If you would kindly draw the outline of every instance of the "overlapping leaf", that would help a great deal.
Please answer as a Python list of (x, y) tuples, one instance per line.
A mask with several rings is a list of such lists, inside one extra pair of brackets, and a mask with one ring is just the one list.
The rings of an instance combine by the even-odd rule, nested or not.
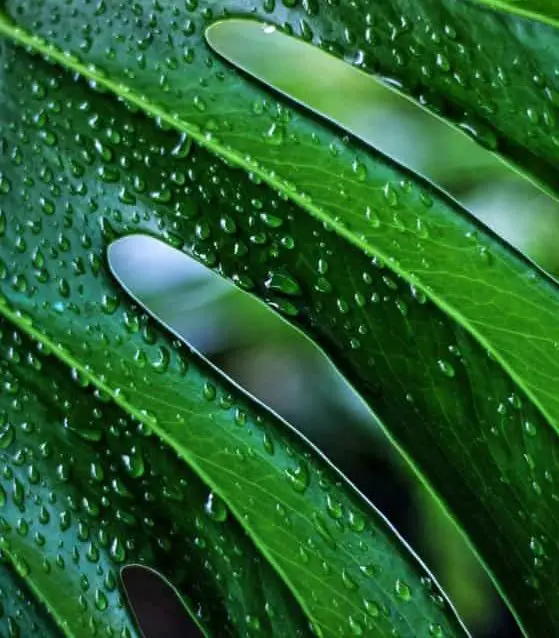
[[(30, 623), (45, 624), (50, 613), (59, 623), (56, 631), (53, 620), (39, 635), (93, 636), (102, 631), (123, 638), (138, 634), (119, 585), (119, 568), (130, 562), (154, 566), (174, 583), (212, 635), (249, 635), (257, 626), (269, 636), (307, 636), (307, 624), (288, 590), (260, 555), (219, 498), (166, 446), (162, 446), (145, 426), (131, 418), (91, 386), (75, 370), (73, 380), (67, 368), (3, 319), (0, 366), (4, 386), (0, 395), (1, 523), (1, 546), (11, 560), (1, 563), (2, 579), (28, 581), (20, 600), (13, 584), (6, 587), (9, 604), (0, 618), (6, 630), (1, 635), (19, 635), (9, 625), (15, 625), (22, 636), (32, 635)], [(21, 615), (9, 608), (18, 606), (31, 609)], [(143, 330), (151, 329), (144, 320)]]
[[(204, 27), (225, 14), (223, 4), (123, 3), (115, 6), (43, 1), (29, 11), (25, 3), (6, 1), (6, 12), (16, 21), (68, 53), (49, 48), (44, 41), (4, 24), (5, 32), (159, 118), (161, 123), (189, 133), (198, 143), (251, 174), (225, 167), (200, 148), (184, 159), (180, 144), (175, 151), (155, 143), (148, 156), (118, 149), (125, 132), (116, 120), (108, 124), (86, 98), (83, 103), (84, 128), (96, 141), (88, 145), (85, 133), (78, 139), (87, 146), (74, 177), (90, 185), (77, 194), (79, 211), (89, 197), (90, 220), (101, 218), (105, 241), (140, 228), (163, 238), (263, 296), (277, 308), (311, 330), (385, 422), (395, 440), (450, 507), (489, 566), (527, 629), (536, 635), (553, 635), (559, 624), (556, 601), (557, 521), (557, 395), (554, 387), (559, 371), (556, 286), (432, 188), (356, 143), (348, 142), (267, 94), (221, 62), (205, 47)], [(441, 101), (445, 114), (525, 167), (529, 165), (538, 179), (553, 184), (556, 158), (554, 48), (557, 32), (550, 26), (488, 11), (468, 3), (426, 1), (365, 4), (339, 2), (325, 8), (314, 5), (227, 5), (227, 13), (261, 15), (345, 56), (366, 62), (408, 84), (411, 92)], [(44, 308), (30, 299), (19, 261), (10, 256), (11, 304), (33, 316), (39, 331), (70, 347), (56, 304)], [(54, 116), (44, 110), (46, 87), (37, 82), (31, 86), (39, 102), (36, 124), (47, 151), (68, 138)], [(8, 210), (15, 219), (25, 190), (15, 168)], [(58, 275), (63, 309), (76, 302), (68, 275)], [(100, 293), (88, 312), (92, 316), (118, 302)], [(61, 202), (29, 193), (30, 210)], [(102, 373), (113, 390), (120, 385), (114, 370)], [(525, 57), (510, 56), (510, 47), (515, 47)], [(93, 339), (80, 333), (76, 343)], [(89, 183), (97, 169), (99, 182)], [(102, 193), (110, 202), (99, 204)]]
[[(50, 610), (79, 636), (95, 633), (88, 623), (108, 624), (118, 633), (127, 619), (116, 590), (115, 563), (142, 561), (162, 571), (200, 609), (210, 606), (202, 618), (215, 635), (230, 634), (306, 635), (309, 621), (318, 635), (339, 636), (362, 631), (381, 635), (438, 632), (457, 636), (464, 631), (428, 576), (385, 520), (288, 428), (277, 423), (189, 353), (185, 347), (159, 333), (123, 298), (106, 265), (106, 246), (119, 234), (141, 229), (173, 242), (196, 241), (204, 251), (210, 226), (202, 213), (211, 206), (202, 185), (191, 181), (200, 169), (216, 187), (218, 171), (223, 170), (232, 188), (238, 175), (202, 151), (190, 153), (179, 135), (158, 130), (153, 123), (73, 81), (67, 74), (4, 44), (3, 58), (2, 163), (2, 314), (23, 333), (30, 335), (68, 367), (66, 380), (55, 360), (46, 362), (31, 380), (24, 364), (29, 358), (18, 333), (5, 347), (7, 363), (5, 402), (6, 454), (21, 459), (17, 471), (19, 500), (6, 509), (5, 548), (18, 563), (24, 562)], [(211, 499), (184, 464), (175, 459), (170, 466), (144, 472), (145, 486), (122, 475), (121, 461), (141, 445), (152, 463), (170, 451), (159, 450), (152, 436), (143, 446), (137, 428), (146, 435), (151, 427), (223, 500), (252, 538), (257, 550), (241, 535), (233, 519), (224, 524), (225, 506)], [(58, 520), (42, 533), (40, 514), (42, 503), (64, 521), (60, 547), (57, 543)], [(91, 583), (82, 599), (74, 595), (83, 574)], [(36, 485), (27, 478), (35, 462), (46, 464), (32, 471), (45, 481)], [(36, 546), (28, 537), (41, 533), (50, 543)], [(53, 456), (39, 458), (44, 436)], [(254, 200), (262, 187), (244, 180)], [(167, 194), (161, 180), (169, 178), (176, 192)], [(100, 564), (88, 564), (89, 543)], [(130, 424), (111, 400), (142, 426)], [(78, 386), (91, 384), (91, 390), (71, 387), (70, 370)], [(40, 571), (43, 559), (52, 564), (48, 575)], [(50, 488), (56, 503), (44, 504)], [(19, 520), (24, 520), (26, 534), (18, 534)], [(57, 571), (58, 554), (67, 571)], [(297, 604), (308, 614), (303, 622)]]

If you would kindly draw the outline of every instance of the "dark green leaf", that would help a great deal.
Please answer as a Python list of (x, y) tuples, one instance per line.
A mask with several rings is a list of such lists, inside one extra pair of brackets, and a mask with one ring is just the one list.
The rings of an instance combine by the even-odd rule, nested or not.
[(546, 22), (554, 26), (558, 26), (559, 12), (559, 8), (557, 4), (554, 0), (469, 0), (472, 2), (477, 2), (490, 8), (498, 10), (511, 12), (512, 14)]
[[(0, 449), (2, 468), (1, 547), (66, 635), (83, 637), (110, 630), (120, 638), (138, 634), (119, 587), (119, 570), (127, 563), (150, 564), (166, 576), (191, 603), (201, 621), (215, 636), (249, 635), (256, 622), (269, 636), (306, 636), (305, 621), (287, 589), (257, 551), (220, 499), (166, 446), (94, 388), (85, 387), (85, 378), (76, 371), (72, 374), (40, 345), (1, 321), (0, 368), (4, 384), (0, 399)], [(21, 631), (22, 638), (32, 632)]]
[[(143, 562), (163, 572), (197, 607), (211, 606), (203, 618), (217, 636), (230, 613), (234, 632), (244, 636), (255, 622), (265, 634), (296, 635), (309, 631), (292, 604), (284, 603), (282, 587), (288, 586), (319, 634), (334, 637), (366, 631), (375, 635), (463, 634), (462, 627), (429, 576), (385, 520), (308, 445), (193, 356), (183, 344), (158, 332), (141, 312), (120, 295), (107, 267), (105, 253), (108, 243), (120, 234), (142, 229), (177, 245), (194, 240), (208, 261), (212, 251), (207, 239), (215, 220), (201, 215), (211, 208), (202, 184), (191, 182), (199, 170), (217, 187), (216, 175), (225, 177), (219, 188), (237, 188), (238, 173), (200, 149), (188, 151), (178, 133), (160, 131), (147, 119), (71, 80), (67, 74), (4, 44), (3, 60), (2, 161), (2, 294), (1, 313), (20, 331), (32, 337), (61, 361), (44, 363), (33, 382), (20, 376), (30, 374), (24, 337), (5, 328), (7, 364), (11, 370), (3, 396), (7, 411), (26, 406), (21, 418), (36, 423), (28, 441), (9, 443), (8, 452), (24, 462), (16, 471), (22, 482), (46, 435), (55, 437), (43, 473), (61, 508), (73, 510), (68, 544), (41, 552), (17, 532), (18, 508), (10, 508), (7, 535), (12, 557), (26, 561), (51, 609), (86, 632), (76, 597), (67, 595), (88, 563), (83, 558), (89, 539), (79, 543), (79, 516), (85, 517), (91, 535), (110, 539), (102, 555), (108, 566), (115, 562), (113, 537), (119, 539), (116, 559)], [(228, 512), (218, 499), (184, 502), (194, 481), (187, 469), (174, 466), (167, 475), (174, 481), (170, 499), (177, 506), (169, 511), (159, 491), (145, 504), (144, 487), (126, 484), (103, 456), (121, 458), (131, 446), (134, 429), (139, 437), (152, 431), (173, 448), (233, 512), (220, 537), (202, 542), (198, 527), (207, 515), (222, 524)], [(87, 612), (103, 616), (119, 631), (127, 616), (120, 606), (116, 589), (107, 593), (103, 578), (92, 564)], [(228, 565), (205, 584), (184, 582), (205, 570), (177, 558), (189, 552), (200, 558), (214, 551)], [(53, 588), (53, 576), (39, 571), (45, 557), (54, 564), (60, 551), (67, 566), (62, 587)], [(260, 574), (249, 560), (255, 553), (228, 536), (236, 533), (235, 517), (255, 543), (262, 565)], [(114, 514), (133, 507), (139, 535), (127, 549), (129, 534)], [(143, 543), (150, 547), (181, 523), (191, 528), (175, 531), (179, 540), (169, 539), (161, 554), (138, 555)], [(24, 489), (30, 535), (40, 525), (33, 487)], [(271, 194), (243, 178), (248, 202)], [(98, 486), (92, 476), (88, 453), (104, 472)], [(15, 413), (5, 418), (23, 439), (26, 433)], [(107, 597), (107, 610), (94, 609), (97, 588)], [(265, 602), (281, 607), (272, 621), (265, 618)], [(257, 606), (259, 612), (232, 616), (241, 605)], [(240, 582), (230, 552), (242, 564), (246, 582)], [(82, 500), (101, 491), (90, 514)], [(286, 284), (286, 275), (276, 274), (270, 286)], [(168, 572), (172, 567), (184, 575), (182, 581)], [(111, 433), (123, 418), (123, 434)], [(267, 592), (265, 573), (276, 590)], [(142, 523), (142, 515), (151, 518), (155, 527)], [(165, 485), (158, 472), (150, 481)], [(235, 201), (223, 193), (222, 203)], [(222, 616), (212, 610), (223, 604)], [(247, 224), (242, 232), (257, 232)], [(282, 576), (279, 585), (272, 568)]]
[(50, 637), (48, 638), (61, 637), (62, 633), (48, 613), (41, 605), (30, 589), (26, 580), (15, 568), (2, 551), (0, 559), (0, 635), (10, 638), (23, 638), (27, 636), (32, 636), (36, 638)]
[[(48, 87), (30, 81), (39, 113), (23, 113), (36, 138), (52, 148), (53, 174), (67, 167), (55, 146), (66, 147), (78, 129), (86, 149), (63, 197), (83, 213), (85, 200), (91, 211), (85, 220), (101, 219), (104, 241), (134, 230), (148, 231), (189, 252), (260, 295), (312, 332), (383, 420), (395, 440), (459, 520), (528, 630), (535, 635), (553, 635), (559, 629), (557, 557), (557, 431), (559, 401), (554, 382), (559, 376), (558, 296), (556, 286), (442, 195), (383, 158), (313, 122), (216, 59), (204, 42), (204, 28), (225, 13), (223, 3), (162, 5), (145, 2), (119, 6), (66, 4), (46, 0), (29, 10), (26, 3), (7, 0), (5, 7), (11, 17), (61, 49), (4, 24), (5, 32), (158, 118), (161, 125), (186, 132), (201, 145), (184, 158), (167, 144), (151, 142), (152, 128), (143, 150), (134, 129), (136, 154), (120, 145), (125, 134), (120, 113), (109, 116), (109, 99), (100, 110), (92, 94), (83, 98), (82, 119), (69, 134), (54, 113), (40, 114), (50, 99), (41, 95)], [(227, 13), (262, 17), (290, 29), (331, 50), (399, 80), (405, 88), (474, 134), (485, 145), (498, 149), (554, 189), (558, 141), (555, 136), (557, 31), (548, 25), (490, 11), (466, 2), (402, 1), (396, 2), (286, 5), (227, 3)], [(116, 348), (109, 318), (91, 319), (116, 302), (102, 300), (105, 288), (86, 288), (95, 301), (79, 319), (58, 313), (51, 289), (63, 272), (51, 273), (51, 285), (25, 288), (17, 274), (34, 268), (10, 250), (5, 259), (14, 288), (5, 292), (14, 308), (31, 314), (38, 328), (80, 360), (74, 344), (91, 343), (96, 333)], [(27, 193), (28, 215), (38, 214), (42, 196), (25, 183), (23, 169), (10, 167), (6, 212), (16, 220)], [(135, 354), (117, 342), (120, 355), (113, 363), (106, 356), (91, 367), (123, 405), (119, 363)], [(151, 380), (134, 388), (132, 395), (149, 403)], [(7, 121), (18, 121), (27, 97), (15, 100)], [(225, 168), (200, 146), (250, 173), (251, 181), (239, 170)], [(79, 283), (74, 282), (64, 309), (79, 302)], [(295, 281), (301, 295), (290, 295), (280, 281)], [(279, 227), (268, 227), (270, 214), (283, 220)], [(160, 384), (157, 401), (166, 400), (167, 388)], [(36, 301), (44, 294), (48, 308)]]

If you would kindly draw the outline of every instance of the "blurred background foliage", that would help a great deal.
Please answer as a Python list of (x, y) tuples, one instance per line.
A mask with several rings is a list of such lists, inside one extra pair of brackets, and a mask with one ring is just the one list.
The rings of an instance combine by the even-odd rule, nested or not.
[[(521, 635), (465, 541), (428, 492), (391, 447), (369, 411), (323, 355), (309, 340), (256, 300), (232, 286), (186, 256), (150, 238), (138, 237), (136, 241), (123, 244), (125, 254), (118, 253), (113, 266), (129, 288), (150, 310), (255, 397), (273, 409), (306, 435), (383, 511), (434, 572), (476, 637), (513, 637)], [(264, 58), (255, 54), (262, 48), (244, 43), (244, 57), (270, 84), (329, 117), (370, 144), (438, 184), (494, 230), (553, 275), (559, 274), (559, 204), (474, 141), (385, 85), (307, 45), (303, 53), (287, 38), (274, 38), (276, 49)]]

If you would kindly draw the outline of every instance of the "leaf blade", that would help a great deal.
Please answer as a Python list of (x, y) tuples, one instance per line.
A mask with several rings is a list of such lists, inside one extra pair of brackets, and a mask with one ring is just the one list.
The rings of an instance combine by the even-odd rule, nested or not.
[[(116, 78), (139, 90), (128, 98), (170, 125), (187, 132), (202, 145), (257, 176), (335, 230), (347, 242), (332, 243), (332, 255), (351, 246), (378, 258), (372, 265), (351, 253), (353, 268), (333, 283), (322, 281), (312, 263), (291, 265), (308, 282), (304, 300), (281, 302), (319, 337), (320, 342), (390, 427), (400, 449), (412, 451), (414, 463), (451, 507), (503, 583), (503, 589), (537, 633), (554, 632), (553, 591), (553, 574), (537, 575), (539, 559), (532, 554), (532, 538), (555, 538), (554, 492), (546, 477), (556, 475), (554, 456), (559, 405), (553, 386), (559, 364), (552, 350), (559, 341), (554, 320), (558, 301), (556, 285), (443, 196), (421, 181), (416, 189), (408, 180), (413, 177), (376, 153), (366, 154), (361, 145), (343, 143), (332, 136), (329, 128), (307, 120), (281, 102), (274, 112), (265, 112), (246, 135), (245, 117), (252, 100), (265, 99), (267, 94), (214, 60), (207, 71), (202, 33), (210, 14), (192, 9), (184, 15), (192, 19), (197, 35), (186, 34), (186, 42), (194, 42), (194, 66), (172, 68), (178, 61), (177, 47), (158, 40), (149, 73), (128, 77), (124, 62), (131, 53), (123, 45), (117, 58), (106, 58), (102, 29), (97, 47), (85, 58), (106, 66), (106, 75), (72, 60), (71, 64), (104, 87), (112, 88)], [(480, 12), (479, 33), (504, 35), (517, 28), (542, 69), (550, 64), (533, 41), (553, 41), (557, 33), (544, 26), (498, 19), (490, 12)], [(234, 279), (256, 286), (258, 294), (276, 303), (262, 284), (266, 275), (255, 257), (248, 271), (231, 257), (225, 271)], [(514, 526), (517, 542), (486, 538), (485, 525), (494, 526), (494, 510)], [(391, 361), (381, 342), (385, 336), (417, 364), (418, 348), (411, 330), (416, 329), (423, 358), (414, 372), (402, 360)], [(284, 161), (282, 145), (270, 144), (269, 133), (279, 120), (284, 136), (296, 136), (289, 165)], [(289, 228), (299, 245), (310, 246), (324, 233), (309, 222), (308, 229)], [(191, 240), (190, 250), (208, 263), (218, 261), (226, 247), (221, 246), (218, 254), (198, 239)], [(362, 299), (384, 303), (383, 310), (394, 322), (394, 329), (380, 325), (372, 310), (361, 310)], [(515, 505), (519, 499), (523, 515), (537, 515), (526, 529), (502, 503)], [(473, 10), (469, 4), (442, 4), (456, 27), (463, 12)], [(448, 449), (461, 464), (459, 488), (450, 487), (449, 477), (455, 480), (455, 472), (447, 466)], [(392, 10), (379, 3), (381, 17), (387, 10), (391, 25), (400, 11), (405, 16), (411, 5), (403, 1)], [(327, 322), (317, 286), (340, 294), (338, 300), (329, 299)], [(66, 65), (66, 56), (30, 38), (27, 42)], [(453, 401), (453, 386), (461, 380), (472, 396)], [(378, 392), (379, 385), (406, 407), (395, 410)], [(500, 146), (513, 159), (515, 148), (531, 147), (511, 134), (511, 148)], [(379, 288), (373, 293), (354, 278), (356, 273), (365, 274)], [(510, 91), (505, 82), (494, 89), (495, 100), (508, 100)], [(351, 313), (349, 335), (338, 334), (341, 316)], [(480, 520), (466, 521), (480, 497), (484, 508)], [(226, 126), (215, 135), (208, 124), (214, 117), (226, 119)], [(545, 138), (543, 164), (553, 164), (554, 150)], [(224, 197), (198, 175), (215, 203)], [(369, 176), (362, 184), (353, 168), (356, 159)], [(365, 214), (369, 208), (382, 216), (378, 229)], [(172, 32), (172, 19), (162, 11), (156, 18)], [(320, 166), (311, 162), (318, 139), (322, 148)], [(224, 204), (222, 209), (240, 225), (239, 211)], [(479, 386), (480, 378), (493, 390), (490, 403)], [(511, 133), (514, 117), (498, 122), (504, 132)], [(400, 422), (414, 423), (423, 414), (420, 434)], [(167, 52), (171, 64), (168, 73), (157, 66)], [(278, 7), (273, 19), (289, 14), (293, 20), (300, 15)], [(526, 431), (526, 421), (540, 433), (535, 442)], [(551, 542), (546, 560), (552, 563), (558, 549)], [(547, 617), (534, 611), (545, 597)], [(426, 311), (417, 309), (428, 298), (437, 302)], [(349, 281), (354, 298), (350, 305), (344, 295)], [(251, 246), (249, 229), (243, 228), (245, 247)], [(539, 144), (545, 136), (537, 127), (533, 130)], [(499, 364), (485, 362), (486, 349)], [(234, 199), (233, 179), (224, 178)], [(136, 33), (125, 24), (115, 32)], [(516, 340), (520, 334), (526, 343), (519, 351)], [(517, 583), (517, 573), (526, 574), (526, 583)], [(501, 48), (495, 58), (508, 64)], [(379, 66), (394, 70), (385, 58)], [(415, 391), (405, 392), (403, 379)], [(374, 356), (361, 357), (361, 348)], [(433, 329), (443, 320), (450, 325)], [(380, 364), (371, 372), (375, 356)], [(470, 38), (461, 26), (461, 38)], [(332, 144), (335, 153), (323, 152)], [(486, 489), (479, 497), (479, 483)], [(249, 153), (261, 163), (246, 158)], [(247, 6), (236, 6), (241, 14)]]
[[(268, 560), (283, 577), (322, 634), (336, 636), (359, 624), (387, 634), (396, 626), (405, 634), (413, 627), (439, 625), (453, 636), (464, 630), (437, 590), (424, 588), (420, 579), (428, 575), (412, 555), (402, 551), (402, 542), (383, 517), (349, 487), (342, 493), (339, 476), (290, 431), (279, 432), (262, 410), (231, 394), (230, 385), (190, 355), (186, 348), (154, 330), (125, 299), (119, 299), (102, 253), (118, 233), (119, 213), (113, 209), (121, 186), (110, 171), (115, 152), (109, 148), (114, 142), (136, 167), (124, 163), (128, 177), (140, 181), (135, 170), (143, 165), (142, 178), (153, 184), (153, 161), (159, 162), (157, 148), (175, 149), (177, 136), (152, 128), (142, 117), (128, 115), (122, 106), (102, 99), (54, 68), (10, 50), (4, 68), (7, 89), (2, 130), (10, 147), (21, 132), (26, 163), (1, 164), (11, 185), (6, 202), (7, 223), (0, 249), (5, 266), (13, 273), (11, 284), (4, 278), (1, 312), (16, 326), (39, 341), (73, 371), (79, 383), (91, 382), (104, 398), (110, 398), (140, 422), (153, 428), (226, 502)], [(54, 105), (62, 103), (54, 96), (63, 96), (63, 115), (49, 110), (49, 134), (28, 128), (36, 105), (27, 100), (38, 77), (44, 78)], [(89, 136), (84, 110), (95, 120), (95, 114), (111, 120), (112, 141)], [(10, 197), (36, 184), (29, 212), (30, 225), (22, 229), (19, 208)], [(376, 532), (359, 550), (365, 566), (376, 560), (385, 567), (375, 578), (360, 568), (352, 551), (360, 535)], [(346, 517), (352, 512), (353, 525), (341, 525), (336, 516), (326, 522), (327, 488)], [(33, 249), (33, 260), (21, 260), (14, 247), (22, 232)], [(368, 613), (362, 598), (368, 594), (392, 615)], [(311, 564), (305, 571), (294, 558), (302, 548)], [(160, 224), (148, 214), (142, 224), (154, 234)], [(46, 136), (46, 147), (55, 138), (56, 151), (35, 152)], [(44, 234), (34, 234), (44, 213), (50, 223)], [(84, 172), (82, 161), (90, 167), (101, 158), (104, 165)], [(53, 184), (48, 176), (56, 171), (63, 180)], [(332, 573), (318, 576), (323, 561)], [(133, 226), (143, 218), (119, 218)], [(135, 206), (141, 205), (143, 187), (138, 189)], [(398, 578), (414, 591), (411, 599), (402, 583), (397, 585)], [(356, 526), (356, 519), (370, 525), (372, 530)], [(41, 201), (47, 210), (40, 212), (34, 205)], [(51, 211), (52, 196), (60, 209)], [(247, 490), (253, 494), (254, 502), (247, 500)], [(99, 181), (100, 174), (113, 178)], [(64, 196), (58, 191), (64, 182)]]

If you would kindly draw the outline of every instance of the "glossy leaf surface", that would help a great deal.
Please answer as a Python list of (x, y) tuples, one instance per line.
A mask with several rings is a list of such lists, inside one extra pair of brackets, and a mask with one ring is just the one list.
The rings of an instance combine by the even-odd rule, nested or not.
[[(0, 397), (2, 477), (1, 546), (12, 565), (46, 608), (56, 619), (64, 636), (91, 636), (105, 630), (123, 638), (138, 634), (119, 585), (119, 570), (127, 563), (151, 564), (168, 577), (192, 605), (201, 621), (214, 635), (247, 635), (257, 623), (267, 635), (306, 636), (305, 623), (289, 592), (255, 549), (220, 499), (168, 448), (139, 423), (86, 383), (76, 370), (72, 373), (41, 346), (2, 321), (1, 369), (4, 386)], [(15, 616), (21, 636), (34, 635)], [(34, 596), (28, 592), (19, 604), (28, 606)], [(59, 635), (51, 623), (46, 635)], [(3, 573), (10, 570), (9, 560), (2, 565)], [(9, 623), (10, 611), (7, 607), (3, 621)]]
[[(559, 428), (559, 397), (546, 388), (549, 380), (559, 376), (559, 360), (548, 360), (542, 375), (540, 360), (546, 349), (559, 341), (559, 330), (551, 318), (559, 305), (555, 289), (544, 277), (540, 284), (548, 298), (544, 304), (540, 293), (525, 276), (526, 265), (507, 251), (505, 259), (500, 257), (501, 246), (493, 237), (479, 238), (477, 224), (448, 201), (437, 197), (438, 206), (433, 207), (431, 189), (411, 186), (409, 176), (365, 151), (361, 144), (347, 144), (299, 112), (269, 101), (269, 94), (219, 62), (209, 51), (205, 41), (205, 29), (224, 13), (255, 13), (254, 7), (216, 2), (151, 7), (151, 2), (124, 4), (119, 10), (77, 3), (60, 6), (58, 0), (44, 0), (27, 13), (26, 6), (9, 0), (5, 12), (60, 49), (52, 49), (5, 24), (3, 28), (22, 42), (29, 43), (64, 65), (84, 73), (97, 85), (103, 86), (169, 124), (192, 135), (195, 140), (239, 166), (254, 173), (320, 219), (360, 248), (391, 262), (391, 268), (421, 288), (464, 325), (491, 351), (533, 398), (555, 428)], [(467, 26), (476, 16), (480, 25), (494, 29), (491, 40), (497, 48), (506, 40), (501, 25), (512, 16), (476, 8), (468, 3), (452, 3), (454, 19)], [(553, 138), (542, 124), (531, 129), (517, 122), (516, 133), (506, 132), (509, 142), (519, 133), (533, 139), (541, 151), (549, 145), (549, 164), (555, 166)], [(301, 17), (298, 5), (291, 11), (283, 5), (274, 5), (278, 15), (262, 10), (262, 18), (290, 24)], [(333, 13), (324, 17), (337, 43), (350, 19)], [(525, 102), (512, 94), (491, 91), (494, 100), (502, 99), (510, 109)], [(558, 35), (554, 28), (524, 20), (518, 23), (519, 28), (546, 28), (548, 39)], [(507, 91), (517, 91), (528, 83), (518, 75), (506, 78)], [(525, 335), (526, 347), (519, 358), (512, 324)], [(517, 316), (518, 297), (533, 308), (528, 316)], [(548, 65), (557, 46), (546, 43), (541, 49)], [(490, 294), (493, 305), (471, 303)], [(405, 9), (391, 4), (391, 9), (401, 20)], [(314, 5), (308, 10), (316, 15), (314, 20), (320, 24), (322, 15)], [(510, 61), (508, 52), (492, 50), (492, 61), (499, 54)], [(321, 162), (310, 164), (308, 158), (320, 152)], [(456, 251), (466, 250), (467, 259), (455, 259)], [(439, 18), (446, 13), (439, 7), (431, 12)], [(515, 118), (507, 111), (506, 126), (513, 124)], [(465, 10), (483, 12), (469, 16), (459, 14)], [(386, 25), (397, 19), (381, 15)], [(540, 120), (554, 122), (553, 112)], [(460, 42), (460, 50), (476, 50)], [(431, 77), (430, 87), (437, 87), (436, 77)], [(536, 157), (530, 157), (530, 166), (537, 166)], [(477, 67), (472, 59), (468, 61), (468, 69)], [(394, 247), (394, 235), (398, 231), (398, 246)], [(529, 66), (517, 64), (519, 73)], [(432, 24), (426, 31), (439, 33)], [(471, 102), (471, 90), (463, 98)], [(476, 291), (468, 282), (476, 280)], [(493, 260), (485, 257), (494, 251)], [(284, 158), (288, 147), (289, 161)]]
[(24, 577), (13, 567), (6, 555), (2, 551), (0, 561), (0, 608), (2, 612), (0, 619), (0, 634), (9, 638), (21, 636), (48, 637), (63, 637), (62, 633), (48, 613), (30, 591)]
[[(559, 372), (556, 286), (434, 189), (357, 143), (335, 137), (328, 126), (317, 124), (219, 61), (204, 43), (204, 29), (223, 14), (223, 5), (125, 3), (117, 7), (41, 2), (29, 13), (24, 3), (5, 2), (11, 18), (83, 60), (49, 48), (44, 42), (4, 24), (7, 33), (155, 116), (165, 125), (190, 134), (200, 145), (186, 157), (187, 145), (166, 146), (146, 138), (145, 151), (119, 151), (123, 133), (119, 112), (110, 122), (84, 96), (82, 112), (86, 153), (78, 163), (76, 180), (89, 183), (84, 192), (74, 185), (77, 211), (86, 201), (101, 224), (104, 241), (134, 230), (148, 231), (191, 253), (263, 298), (312, 332), (380, 416), (396, 441), (451, 509), (491, 569), (525, 626), (536, 635), (553, 634), (557, 628), (557, 514), (556, 502), (558, 401), (554, 386)], [(444, 106), (445, 113), (512, 158), (530, 165), (540, 179), (552, 181), (555, 159), (553, 90), (547, 104), (552, 72), (555, 31), (549, 26), (491, 12), (468, 3), (376, 3), (369, 18), (364, 5), (343, 2), (322, 11), (316, 5), (256, 7), (256, 14), (291, 28), (353, 60), (371, 32), (375, 68), (409, 81), (415, 92), (422, 91), (421, 77)], [(70, 328), (56, 316), (56, 304), (45, 309), (17, 277), (22, 267), (11, 251), (7, 257), (7, 278), (16, 284), (8, 296), (16, 308), (27, 311), (54, 342), (68, 343), (65, 333), (84, 320), (73, 320)], [(37, 116), (38, 138), (54, 147), (70, 137), (56, 118)], [(515, 64), (508, 52), (513, 30), (523, 35), (519, 47), (545, 79), (527, 79), (531, 64)], [(26, 183), (13, 168), (9, 213), (16, 218)], [(101, 289), (89, 316), (117, 303)], [(115, 371), (103, 372), (115, 395), (121, 384)], [(202, 146), (252, 175), (221, 165)], [(461, 70), (473, 85), (480, 81), (479, 99), (472, 103), (472, 86), (461, 80)], [(251, 6), (230, 4), (228, 12), (254, 15)], [(98, 327), (97, 334), (112, 343), (112, 332)], [(47, 101), (41, 83), (30, 92)], [(363, 37), (351, 29), (356, 23), (366, 29)], [(522, 109), (534, 99), (537, 113)], [(465, 111), (478, 114), (479, 120), (464, 119)], [(42, 201), (29, 195), (31, 211)], [(70, 284), (57, 281), (62, 297)], [(75, 342), (92, 341), (85, 331)], [(397, 62), (410, 52), (409, 65)], [(465, 56), (455, 69), (449, 61)], [(488, 43), (480, 50), (472, 38)], [(144, 388), (132, 391), (145, 399)]]
[[(211, 606), (202, 616), (216, 636), (229, 620), (232, 634), (271, 633), (306, 636), (310, 621), (318, 635), (341, 636), (364, 630), (379, 635), (439, 632), (461, 636), (463, 630), (429, 576), (380, 514), (371, 507), (300, 438), (247, 399), (179, 342), (163, 335), (121, 295), (108, 270), (105, 252), (117, 235), (139, 228), (175, 242), (200, 239), (204, 248), (210, 223), (202, 214), (209, 204), (176, 194), (163, 195), (162, 180), (171, 176), (173, 187), (188, 196), (187, 171), (203, 170), (209, 179), (220, 169), (236, 180), (237, 174), (203, 152), (191, 154), (178, 133), (158, 130), (153, 123), (73, 81), (69, 75), (4, 44), (2, 133), (3, 147), (3, 235), (0, 249), (4, 316), (61, 360), (41, 364), (37, 379), (21, 378), (30, 355), (18, 349), (19, 333), (11, 340), (6, 326), (7, 387), (5, 427), (25, 439), (21, 418), (36, 423), (20, 449), (7, 433), (7, 449), (21, 459), (18, 493), (26, 496), (23, 517), (31, 535), (40, 529), (40, 510), (34, 488), (25, 479), (47, 433), (58, 438), (48, 447), (54, 452), (34, 474), (45, 475), (46, 493), (52, 479), (56, 502), (70, 508), (68, 541), (43, 553), (18, 532), (19, 511), (7, 508), (6, 551), (28, 565), (30, 578), (37, 578), (49, 608), (81, 635), (88, 629), (89, 615), (105, 617), (115, 632), (123, 631), (123, 612), (114, 578), (106, 585), (111, 564), (138, 560), (164, 572), (173, 567), (187, 580), (205, 571), (200, 562), (189, 567), (176, 557), (188, 552), (207, 560), (215, 551), (224, 569), (208, 575), (209, 584), (194, 582), (189, 589), (171, 573), (168, 579), (187, 593), (196, 609)], [(158, 487), (166, 480), (146, 472), (147, 486), (126, 481), (104, 456), (122, 458), (142, 444), (131, 438), (137, 428), (146, 435), (152, 430), (173, 449), (217, 496), (195, 499), (194, 477), (178, 459), (167, 475), (177, 481), (169, 498), (183, 514), (167, 507)], [(91, 566), (89, 597), (80, 614), (79, 598), (66, 595), (87, 567), (88, 542), (97, 537), (106, 567)], [(247, 538), (237, 539), (234, 519), (230, 522), (225, 503), (258, 547), (257, 569), (249, 560), (255, 553)], [(41, 572), (41, 562), (52, 553), (67, 566), (65, 571)], [(205, 517), (213, 520), (218, 538), (201, 538)], [(111, 433), (123, 417), (114, 402), (140, 426), (125, 420), (122, 433)], [(297, 601), (307, 614), (308, 621), (301, 621)], [(26, 407), (19, 420), (13, 404)], [(163, 543), (163, 555), (148, 550)], [(164, 529), (177, 532), (166, 543)], [(87, 526), (80, 540), (80, 515)], [(293, 594), (284, 602), (286, 585)], [(172, 211), (171, 200), (184, 209)], [(221, 616), (211, 608), (225, 606)], [(238, 613), (243, 606), (259, 610)], [(263, 188), (247, 183), (256, 193)], [(193, 502), (184, 501), (190, 489)], [(61, 587), (51, 587), (55, 576)], [(153, 434), (150, 443), (159, 449)]]

